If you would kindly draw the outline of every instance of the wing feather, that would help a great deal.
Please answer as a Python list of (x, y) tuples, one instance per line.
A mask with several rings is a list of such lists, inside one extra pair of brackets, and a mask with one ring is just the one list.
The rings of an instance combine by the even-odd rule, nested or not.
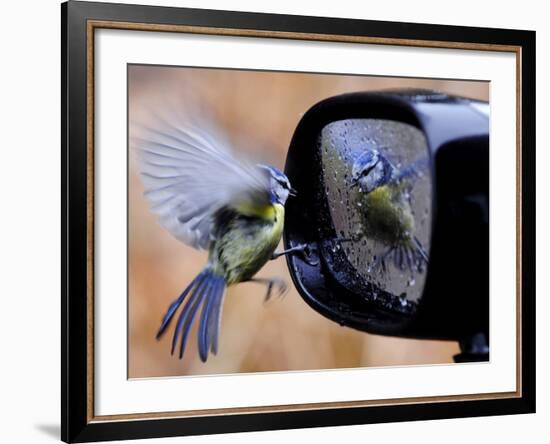
[(133, 132), (140, 133), (132, 137), (132, 141), (139, 154), (141, 179), (145, 189), (145, 195), (150, 202), (151, 210), (158, 215), (160, 223), (174, 236), (186, 244), (198, 249), (208, 248), (212, 234), (212, 219), (215, 212), (222, 207), (238, 200), (251, 200), (258, 204), (268, 200), (269, 180), (266, 174), (254, 164), (233, 154), (226, 137), (211, 123), (210, 119), (205, 119), (201, 128), (198, 125), (175, 123), (173, 119), (157, 118), (154, 125), (133, 127)]

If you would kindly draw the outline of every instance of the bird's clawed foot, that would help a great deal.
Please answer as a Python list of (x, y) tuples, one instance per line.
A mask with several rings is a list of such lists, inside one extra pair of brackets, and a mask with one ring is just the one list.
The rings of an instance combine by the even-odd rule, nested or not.
[(271, 257), (271, 261), (285, 255), (300, 255), (301, 259), (310, 265), (317, 265), (318, 261), (317, 254), (315, 248), (308, 244), (300, 244), (285, 250), (278, 252), (274, 252)]
[(301, 254), (305, 256), (307, 253), (307, 248), (308, 248), (307, 244), (300, 244), (298, 245), (290, 248), (279, 252), (274, 252), (271, 257), (271, 260), (274, 260), (284, 255), (291, 254)]
[(272, 297), (273, 289), (275, 288), (278, 297), (283, 297), (288, 291), (288, 287), (284, 279), (278, 278), (253, 278), (248, 281), (255, 282), (263, 284), (267, 286), (267, 290), (266, 295), (264, 299), (264, 303), (269, 301)]
[(268, 302), (271, 298), (272, 293), (274, 286), (276, 289), (277, 297), (282, 298), (288, 291), (288, 287), (286, 283), (283, 279), (277, 278), (273, 278), (268, 280), (267, 286), (267, 290), (266, 295), (264, 299), (264, 303)]

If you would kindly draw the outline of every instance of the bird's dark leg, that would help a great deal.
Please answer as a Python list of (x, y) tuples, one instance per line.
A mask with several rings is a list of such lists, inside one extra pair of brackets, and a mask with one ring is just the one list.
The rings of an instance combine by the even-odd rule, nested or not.
[(307, 245), (305, 244), (301, 244), (279, 252), (274, 252), (271, 257), (271, 261), (278, 258), (284, 255), (291, 254), (301, 253), (302, 254), (306, 253)]
[(267, 292), (263, 302), (267, 302), (271, 297), (273, 287), (278, 287), (278, 296), (281, 297), (289, 290), (286, 283), (283, 279), (279, 278), (251, 278), (246, 282), (254, 282), (266, 285), (267, 287)]

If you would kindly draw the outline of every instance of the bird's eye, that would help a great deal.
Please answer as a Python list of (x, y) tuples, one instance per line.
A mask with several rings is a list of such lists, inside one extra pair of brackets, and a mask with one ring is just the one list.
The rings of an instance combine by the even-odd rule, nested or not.
[(282, 187), (287, 190), (290, 189), (290, 186), (288, 182), (280, 180), (277, 180), (277, 183)]
[(372, 170), (373, 170), (376, 165), (376, 164), (374, 165), (370, 165), (366, 168), (363, 170), (363, 174), (360, 175), (364, 176), (368, 176)]
[(363, 171), (362, 170), (361, 176), (364, 177), (368, 176), (373, 169), (374, 169), (377, 164), (378, 163), (376, 163), (368, 165)]

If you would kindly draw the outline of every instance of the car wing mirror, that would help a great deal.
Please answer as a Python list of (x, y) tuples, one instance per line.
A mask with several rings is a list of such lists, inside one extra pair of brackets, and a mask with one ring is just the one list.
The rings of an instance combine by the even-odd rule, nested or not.
[(286, 248), (306, 243), (306, 254), (287, 256), (291, 276), (302, 298), (316, 311), (337, 323), (370, 333), (413, 338), (455, 340), (460, 342), (462, 350), (456, 361), (488, 360), (489, 280), (489, 104), (421, 89), (344, 94), (324, 100), (309, 109), (298, 124), (290, 144), (285, 171), (298, 195), (287, 202), (284, 239)]

